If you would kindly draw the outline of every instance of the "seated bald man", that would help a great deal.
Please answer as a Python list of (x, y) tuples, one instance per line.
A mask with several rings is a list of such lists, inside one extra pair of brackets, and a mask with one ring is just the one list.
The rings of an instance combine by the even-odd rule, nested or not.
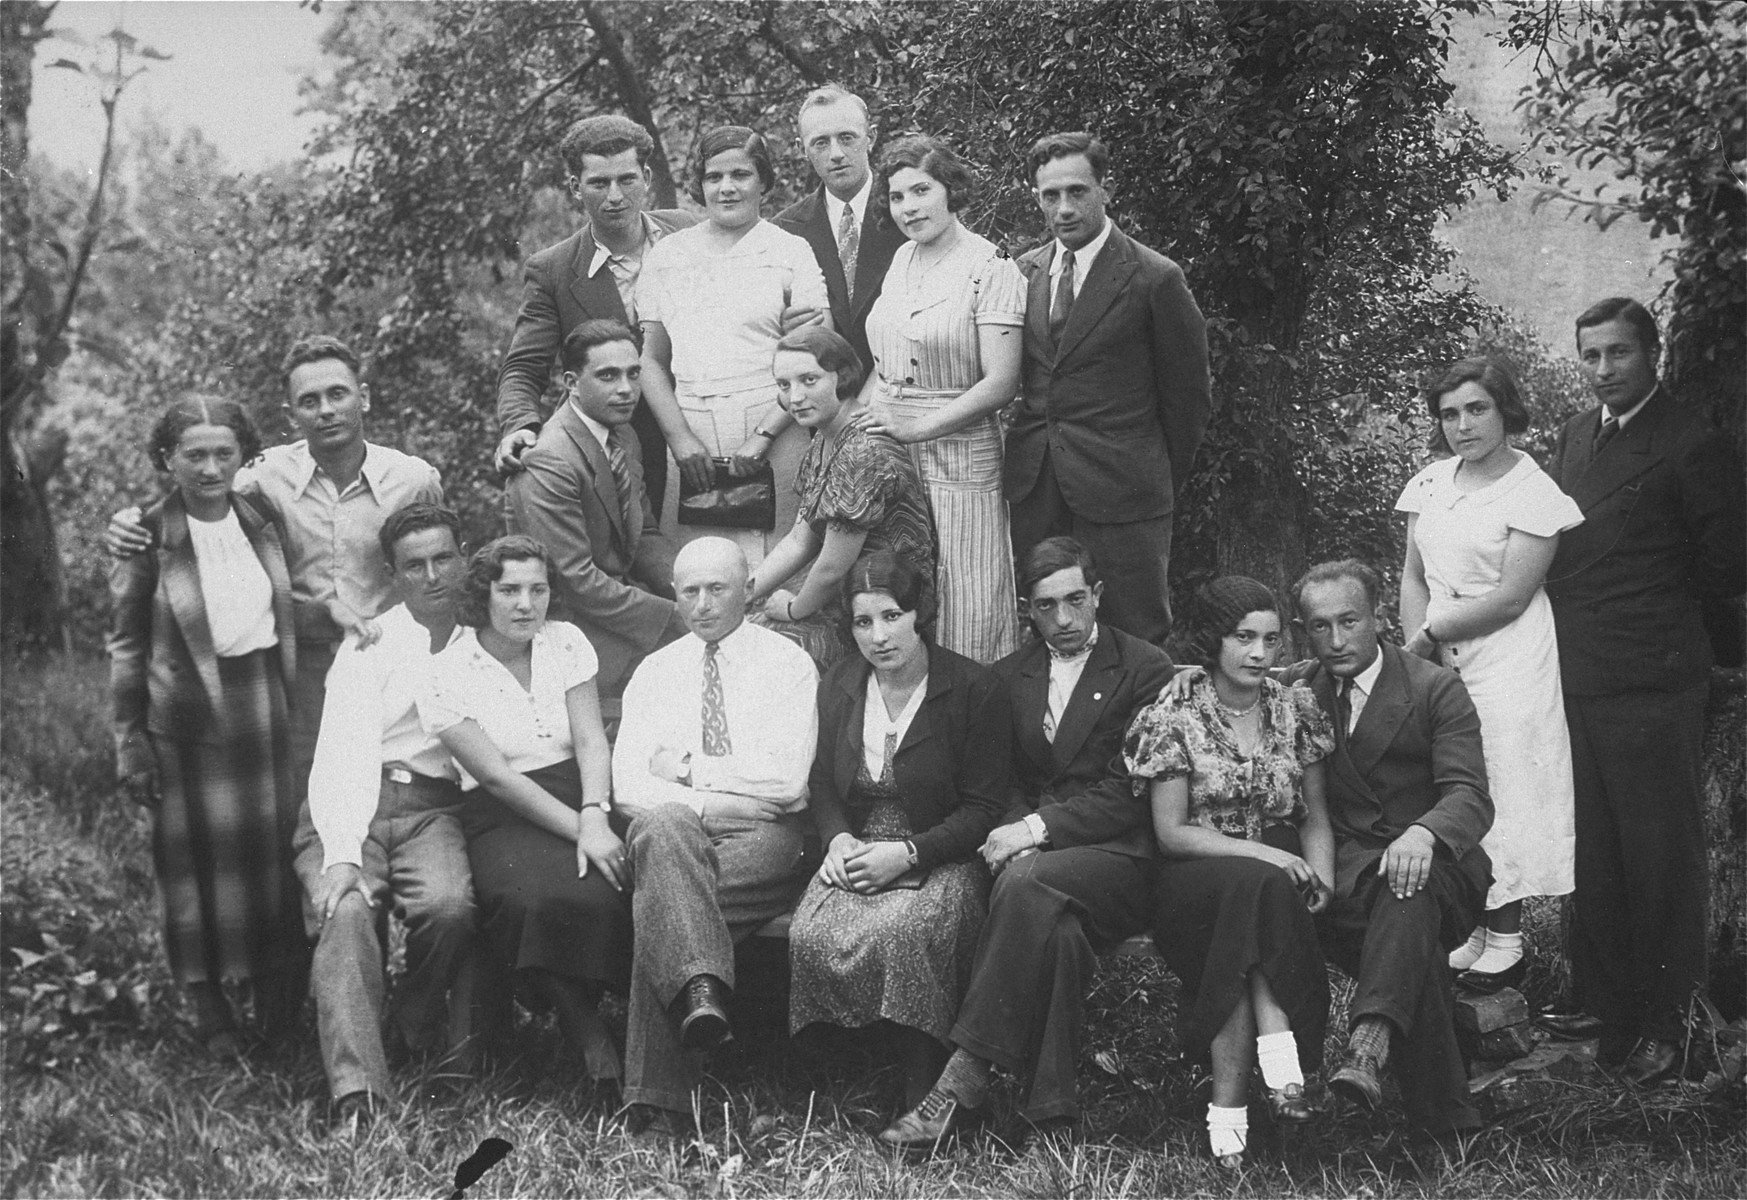
[(699, 1055), (732, 1037), (725, 1001), (734, 983), (734, 943), (788, 908), (801, 884), (802, 817), (817, 734), (817, 674), (809, 655), (783, 636), (745, 622), (749, 566), (735, 542), (703, 537), (686, 545), (674, 560), (674, 590), (689, 633), (646, 657), (627, 684), (613, 763), (614, 804), (629, 821), (635, 938), (628, 1012), (625, 1097), (633, 1133), (688, 1134), (693, 1091), (701, 1079)]

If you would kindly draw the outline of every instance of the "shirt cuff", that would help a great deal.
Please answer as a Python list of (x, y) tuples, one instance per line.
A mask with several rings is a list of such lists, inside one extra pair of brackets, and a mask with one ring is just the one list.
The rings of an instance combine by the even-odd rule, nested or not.
[(1042, 846), (1048, 842), (1048, 830), (1041, 816), (1035, 812), (1027, 814), (1024, 818), (1024, 822), (1032, 834), (1034, 846)]

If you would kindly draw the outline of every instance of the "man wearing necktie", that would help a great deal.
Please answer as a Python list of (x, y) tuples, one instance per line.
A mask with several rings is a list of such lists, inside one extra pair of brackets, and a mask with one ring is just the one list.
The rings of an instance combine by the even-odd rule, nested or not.
[(1328, 809), (1336, 840), (1335, 898), (1318, 920), (1325, 955), (1356, 980), (1348, 1053), (1330, 1081), (1330, 1090), (1367, 1108), (1380, 1104), (1382, 1070), (1395, 1066), (1410, 1118), (1435, 1137), (1459, 1134), (1479, 1127), (1455, 1033), (1448, 952), (1464, 941), (1483, 911), (1492, 865), (1479, 843), (1493, 821), (1478, 715), (1458, 675), (1379, 641), (1376, 610), (1380, 583), (1369, 566), (1349, 560), (1313, 567), (1295, 587), (1300, 630), (1308, 638), (1317, 661), (1288, 668), (1286, 682), (1308, 684), (1335, 721), (1337, 747), (1325, 765)]
[(1175, 499), (1187, 478), (1210, 414), (1210, 381), (1204, 320), (1177, 264), (1128, 237), (1106, 217), (1108, 150), (1087, 132), (1053, 134), (1036, 142), (1030, 156), (1034, 193), (1054, 239), (1017, 260), (1029, 281), (1022, 393), (1007, 434), (1003, 488), (1010, 505), (1013, 548), (1018, 559), (1044, 537), (1072, 536), (1098, 557), (1104, 577), (1103, 613), (1110, 625), (1159, 645), (1170, 631), (1167, 576)]
[(877, 132), (870, 124), (864, 100), (832, 84), (810, 92), (801, 105), (797, 119), (800, 145), (821, 187), (775, 216), (774, 224), (809, 241), (827, 283), (833, 328), (851, 342), (866, 371), (873, 364), (864, 326), (895, 252), (905, 239), (898, 228), (873, 219), (885, 198), (874, 196), (870, 154)]
[(1743, 475), (1727, 434), (1658, 383), (1659, 334), (1653, 316), (1632, 299), (1612, 298), (1593, 305), (1575, 321), (1579, 361), (1599, 405), (1570, 419), (1561, 430), (1547, 473), (1583, 510), (1584, 523), (1563, 536), (1545, 586), (1553, 607), (1575, 778), (1576, 854), (1571, 953), (1576, 1002), (1602, 1023), (1601, 1060), (1630, 1084), (1652, 1083), (1676, 1069), (1692, 995), (1706, 986), (1709, 887), (1702, 800), (1702, 741), (1712, 655), (1704, 605), (1738, 597), (1744, 586)]
[(1149, 920), (1154, 842), (1148, 797), (1133, 790), (1121, 752), (1128, 725), (1170, 678), (1173, 664), (1161, 649), (1097, 620), (1104, 589), (1097, 566), (1084, 546), (1059, 536), (1036, 544), (1021, 564), (1019, 586), (1040, 638), (994, 665), (1012, 695), (1014, 782), (1004, 822), (989, 834), (980, 852), (996, 877), (970, 983), (949, 1038), (956, 1049), (934, 1090), (952, 1103), (926, 1100), (881, 1136), (899, 1149), (933, 1144), (965, 1113), (983, 1106), (991, 1063), (1030, 1077), (1017, 1134), (1073, 1123), (1079, 1114), (1076, 1083), (1085, 994), (1096, 968), (1096, 954), (1143, 930)]
[(647, 653), (686, 632), (670, 590), (675, 547), (658, 526), (644, 487), (639, 442), (630, 422), (641, 398), (638, 334), (619, 321), (596, 319), (579, 323), (563, 344), (565, 402), (554, 411), (508, 484), (512, 532), (526, 533), (545, 546), (553, 555), (552, 616), (581, 627), (597, 654), (603, 715), (610, 724), (618, 716), (619, 698), (634, 667)]
[(631, 820), (626, 839), (632, 858), (634, 947), (628, 1012), (624, 1099), (630, 1107), (632, 1131), (682, 1136), (690, 1126), (694, 1091), (702, 1078), (697, 1055), (731, 1038), (727, 1000), (734, 983), (734, 944), (789, 907), (799, 889), (807, 779), (817, 741), (817, 674), (810, 657), (791, 640), (745, 621), (748, 566), (736, 543), (712, 536), (688, 543), (674, 561), (673, 585), (689, 634), (647, 657), (627, 685), (613, 763), (614, 805)]

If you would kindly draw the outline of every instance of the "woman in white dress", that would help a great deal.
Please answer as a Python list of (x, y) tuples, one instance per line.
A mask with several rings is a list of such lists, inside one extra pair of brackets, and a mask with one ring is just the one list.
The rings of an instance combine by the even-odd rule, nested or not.
[(1399, 608), (1410, 651), (1444, 664), (1460, 674), (1479, 712), (1495, 821), (1482, 843), (1492, 860), (1494, 877), (1484, 922), (1449, 960), (1466, 986), (1481, 991), (1512, 985), (1522, 977), (1521, 901), (1527, 896), (1568, 894), (1573, 888), (1574, 788), (1552, 612), (1543, 585), (1561, 533), (1581, 523), (1583, 514), (1529, 456), (1511, 447), (1509, 435), (1527, 428), (1527, 414), (1513, 378), (1495, 361), (1468, 358), (1455, 364), (1427, 394), (1439, 441), (1454, 455), (1422, 470), (1407, 484), (1395, 508), (1410, 515)]
[(761, 200), (775, 185), (775, 173), (764, 137), (744, 126), (723, 126), (704, 134), (694, 159), (691, 197), (707, 209), (707, 220), (663, 237), (647, 254), (636, 288), (636, 306), (644, 334), (642, 390), (665, 434), (679, 471), (670, 477), (668, 512), (676, 511), (680, 477), (697, 489), (710, 486), (713, 459), (729, 459), (737, 477), (768, 461), (775, 471), (777, 511), (773, 530), (766, 532), (683, 525), (675, 531), (682, 541), (718, 535), (737, 542), (754, 568), (793, 526), (797, 510), (793, 482), (809, 439), (779, 406), (770, 366), (786, 309), (830, 311), (825, 281), (808, 242), (760, 218)]
[(938, 539), (939, 645), (983, 664), (991, 663), (1017, 648), (1019, 631), (1008, 513), (1001, 489), (1003, 439), (998, 413), (1017, 394), (1027, 287), (1017, 267), (998, 246), (962, 226), (956, 214), (969, 199), (974, 178), (967, 164), (942, 142), (922, 136), (895, 141), (881, 157), (875, 195), (885, 197), (881, 219), (895, 221), (909, 240), (896, 251), (866, 325), (875, 366), (861, 397), (874, 414), (867, 426), (908, 444), (932, 504)]

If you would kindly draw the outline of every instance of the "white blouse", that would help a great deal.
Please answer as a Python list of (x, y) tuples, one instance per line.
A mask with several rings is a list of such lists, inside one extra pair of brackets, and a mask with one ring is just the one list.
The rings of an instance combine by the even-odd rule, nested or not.
[[(420, 719), (427, 732), (435, 736), (469, 719), (477, 723), (514, 770), (523, 774), (570, 759), (575, 750), (566, 701), (568, 690), (594, 678), (599, 667), (594, 650), (580, 630), (567, 622), (549, 621), (536, 633), (531, 646), (530, 688), (524, 690), (507, 668), (478, 644), (477, 630), (467, 629), (435, 657), (417, 703)], [(463, 790), (479, 786), (463, 767), (461, 771)]]
[(277, 645), (272, 583), (233, 508), (217, 521), (201, 520), (189, 515), (188, 526), (210, 632), (216, 654), (221, 657), (239, 657)]
[(895, 735), (894, 747), (900, 746), (927, 692), (928, 676), (924, 676), (901, 711), (894, 717), (890, 716), (880, 686), (877, 672), (870, 672), (867, 684), (862, 737), (863, 758), (870, 778), (880, 780), (884, 767), (884, 748), (887, 735)]

